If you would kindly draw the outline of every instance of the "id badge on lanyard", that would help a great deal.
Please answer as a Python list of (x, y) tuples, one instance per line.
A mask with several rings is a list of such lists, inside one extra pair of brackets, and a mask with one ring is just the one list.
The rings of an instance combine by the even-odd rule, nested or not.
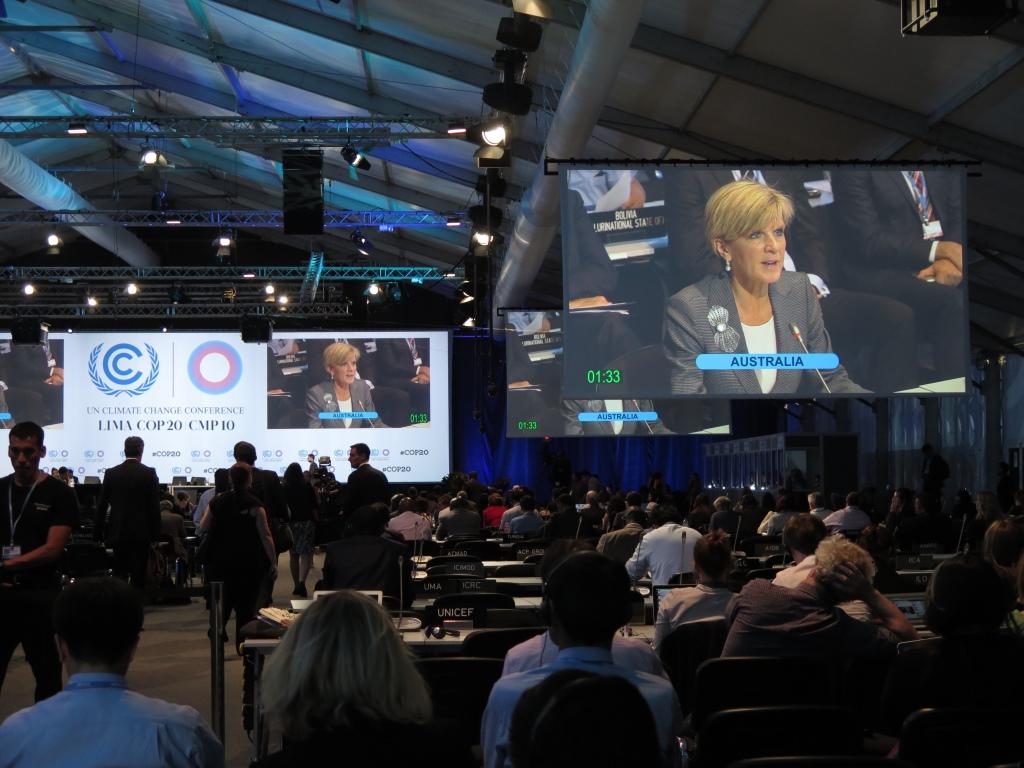
[(933, 221), (922, 222), (923, 239), (928, 241), (940, 239), (944, 235), (940, 220), (931, 220)]

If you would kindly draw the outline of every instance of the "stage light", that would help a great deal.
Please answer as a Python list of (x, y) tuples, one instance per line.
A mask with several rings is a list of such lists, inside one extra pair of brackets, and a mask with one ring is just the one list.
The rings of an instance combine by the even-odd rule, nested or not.
[(124, 289), (124, 293), (131, 296), (137, 295), (139, 291), (139, 288), (137, 284), (133, 282), (131, 282), (126, 285)]
[(355, 245), (359, 253), (367, 257), (373, 249), (372, 243), (357, 229), (352, 234), (350, 238)]
[(465, 304), (473, 302), (475, 300), (473, 295), (464, 290), (460, 291), (462, 298), (460, 299), (459, 304)]
[(70, 135), (86, 135), (88, 132), (85, 123), (81, 122), (71, 122), (68, 126), (67, 133)]
[(191, 299), (184, 290), (181, 284), (175, 283), (171, 288), (169, 292), (169, 298), (172, 304), (177, 305), (190, 303)]
[(272, 283), (269, 283), (264, 286), (264, 291), (266, 295), (271, 296), (275, 293), (276, 289)]
[(161, 330), (163, 333), (167, 333), (168, 332), (168, 328), (165, 326), (161, 328)]
[(502, 146), (507, 142), (509, 134), (508, 126), (506, 121), (502, 119), (489, 121), (481, 124), (480, 129), (480, 136), (484, 143), (489, 146)]
[(287, 295), (282, 294), (277, 297), (278, 304), (285, 305), (289, 303), (289, 299)]
[(499, 228), (503, 222), (503, 213), (501, 209), (495, 206), (474, 205), (469, 208), (467, 212), (470, 219), (475, 228), (484, 228), (489, 226), (493, 228)]
[(525, 17), (520, 12), (510, 17), (505, 17), (500, 20), (496, 37), (497, 41), (508, 47), (528, 52), (535, 52), (539, 47), (543, 31), (541, 25)]
[(402, 298), (402, 294), (401, 289), (398, 283), (392, 283), (387, 286), (387, 294), (389, 299), (394, 302), (399, 302)]
[(165, 220), (167, 225), (179, 225), (183, 222), (176, 216), (172, 215)]
[(466, 319), (462, 324), (462, 327), (470, 328), (474, 328), (476, 324), (475, 323), (475, 319), (471, 316)]
[(56, 232), (52, 232), (47, 235), (46, 240), (47, 247), (46, 252), (47, 255), (56, 255), (60, 254), (62, 243), (61, 237)]
[(369, 170), (371, 166), (369, 161), (362, 152), (358, 151), (349, 144), (344, 147), (341, 151), (343, 159), (351, 166), (363, 170)]
[(500, 82), (486, 84), (483, 89), (483, 102), (497, 111), (518, 115), (525, 115), (529, 113), (532, 103), (532, 89), (524, 83), (527, 56), (523, 51), (511, 49), (500, 49), (495, 54), (492, 61), (503, 71)]
[(218, 236), (217, 241), (218, 246), (227, 248), (233, 246), (233, 239), (231, 233), (227, 232), (228, 233), (223, 233)]
[(511, 153), (503, 147), (495, 146), (483, 146), (478, 148), (474, 154), (474, 158), (479, 169), (503, 168), (507, 168), (511, 167)]
[(253, 272), (246, 272), (241, 276), (245, 279), (254, 279), (257, 275)]
[(22, 289), (23, 293), (27, 296), (31, 296), (35, 294), (36, 290), (35, 286), (31, 283), (25, 283)]
[(460, 227), (462, 223), (460, 218), (457, 216), (446, 216), (446, 227), (453, 228)]
[(484, 230), (478, 230), (473, 233), (472, 237), (474, 244), (482, 246), (490, 245), (494, 240), (494, 236)]
[(465, 135), (467, 132), (467, 128), (465, 124), (460, 122), (454, 122), (449, 124), (446, 132), (450, 135)]
[(93, 295), (87, 295), (85, 301), (86, 305), (90, 307), (96, 307), (99, 305), (99, 301), (97, 297)]
[(380, 286), (375, 282), (371, 282), (367, 287), (366, 291), (367, 295), (372, 296), (378, 296), (381, 292)]
[(235, 242), (232, 233), (228, 230), (217, 235), (214, 239), (213, 243), (216, 248), (215, 257), (220, 263), (231, 256)]

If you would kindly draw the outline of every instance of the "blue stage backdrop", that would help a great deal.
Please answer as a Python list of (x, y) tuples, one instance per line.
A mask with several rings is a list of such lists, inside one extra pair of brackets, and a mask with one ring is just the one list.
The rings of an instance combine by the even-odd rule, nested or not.
[[(453, 469), (464, 471), (476, 470), (481, 480), (489, 483), (501, 477), (533, 487), (542, 501), (547, 499), (553, 486), (546, 457), (564, 451), (574, 470), (587, 469), (615, 487), (632, 490), (643, 486), (652, 472), (660, 471), (673, 489), (686, 489), (691, 472), (702, 473), (702, 445), (728, 436), (695, 436), (607, 438), (505, 438), (505, 373), (503, 365), (504, 345), (494, 345), (494, 362), (488, 366), (485, 341), (456, 337), (453, 344), (452, 397), (453, 441)], [(488, 383), (494, 383), (493, 394), (488, 394)]]

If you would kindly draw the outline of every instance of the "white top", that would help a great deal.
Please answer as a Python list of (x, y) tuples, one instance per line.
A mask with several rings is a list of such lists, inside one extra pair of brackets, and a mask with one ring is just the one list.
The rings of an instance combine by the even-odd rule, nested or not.
[[(778, 350), (773, 316), (765, 323), (758, 326), (752, 326), (741, 323), (743, 333), (748, 351), (752, 354), (775, 354)], [(762, 393), (767, 393), (771, 391), (776, 381), (778, 371), (774, 369), (754, 370), (754, 372)]]
[[(351, 397), (346, 400), (338, 400), (338, 408), (339, 412), (352, 412), (352, 402)], [(352, 422), (352, 418), (346, 418), (342, 420), (346, 428), (351, 427)]]
[[(617, 413), (623, 411), (623, 402), (620, 398), (619, 400), (605, 400), (604, 403), (606, 412)], [(611, 424), (614, 434), (618, 435), (621, 433), (623, 425), (623, 421), (613, 421)]]
[[(637, 580), (642, 578), (650, 571), (652, 584), (667, 584), (676, 573), (684, 572), (689, 573), (693, 572), (693, 550), (702, 534), (697, 530), (674, 523), (667, 523), (643, 536), (626, 566), (627, 571), (632, 579)], [(682, 535), (685, 530), (686, 535), (685, 544)]]
[[(502, 673), (503, 677), (513, 673), (529, 671), (556, 661), (560, 648), (551, 640), (548, 632), (544, 632), (517, 645), (510, 649), (505, 657)], [(612, 655), (614, 663), (618, 666), (667, 678), (659, 657), (644, 639), (620, 636), (617, 632), (612, 639)]]

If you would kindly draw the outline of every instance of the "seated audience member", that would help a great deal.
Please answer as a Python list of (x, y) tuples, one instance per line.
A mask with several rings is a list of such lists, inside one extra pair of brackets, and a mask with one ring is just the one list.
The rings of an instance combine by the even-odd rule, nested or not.
[[(502, 675), (532, 670), (555, 661), (558, 657), (559, 649), (551, 637), (550, 632), (546, 631), (511, 648), (505, 656)], [(664, 677), (665, 673), (659, 657), (651, 650), (651, 646), (641, 638), (624, 637), (616, 633), (612, 639), (611, 651), (613, 662), (619, 666)], [(561, 539), (548, 546), (540, 564), (539, 571), (543, 582), (547, 583), (549, 575), (568, 557), (575, 552), (592, 551), (592, 545), (584, 540)]]
[(289, 627), (280, 645), (268, 661), (262, 679), (261, 702), (270, 719), (283, 730), (284, 749), (256, 763), (261, 768), (322, 765), (383, 766), (418, 765), (473, 766), (468, 747), (440, 724), (432, 723), (431, 695), (387, 613), (368, 597), (347, 590), (319, 598)]
[(711, 618), (724, 618), (728, 606), (733, 596), (726, 583), (726, 579), (732, 567), (732, 553), (728, 538), (724, 533), (716, 531), (699, 538), (694, 549), (694, 567), (698, 582), (697, 586), (674, 589), (661, 600), (655, 623), (655, 632), (652, 647), (657, 651), (667, 636), (679, 626), (686, 623)]
[(597, 551), (606, 555), (617, 562), (625, 564), (632, 556), (639, 542), (644, 535), (644, 528), (641, 520), (647, 516), (639, 509), (634, 509), (626, 515), (626, 525), (620, 529), (611, 531), (602, 535), (597, 545)]
[(57, 649), (69, 680), (63, 691), (9, 717), (0, 728), (0, 764), (14, 768), (43, 768), (50, 766), (155, 768), (224, 765), (224, 748), (194, 708), (176, 705), (128, 690), (125, 677), (137, 649), (144, 618), (141, 596), (120, 579), (78, 579), (63, 590), (55, 602), (53, 620)]
[(184, 542), (186, 534), (182, 516), (173, 511), (173, 504), (168, 501), (161, 501), (160, 506), (161, 538), (168, 538), (172, 545), (175, 557), (184, 557), (186, 553), (184, 546)]
[(915, 517), (914, 492), (908, 488), (902, 487), (896, 489), (893, 493), (888, 514), (885, 523), (886, 527), (891, 531), (896, 531), (902, 523)]
[[(576, 765), (592, 768), (618, 768), (622, 766), (655, 766), (660, 758), (656, 726), (648, 706), (634, 685), (619, 677), (595, 675), (579, 669), (566, 669), (551, 675), (539, 684), (523, 693), (514, 711), (509, 732), (509, 755), (514, 768), (559, 768)], [(615, 712), (615, 727), (594, 729), (593, 712)]]
[(543, 538), (550, 539), (577, 538), (583, 525), (582, 521), (569, 496), (563, 494), (557, 500), (554, 512), (549, 518), (543, 530)]
[[(864, 550), (841, 536), (825, 538), (815, 550), (815, 569), (800, 585), (792, 589), (781, 587), (761, 578), (749, 582), (730, 604), (726, 618), (731, 625), (721, 656), (852, 656), (873, 655), (885, 652), (898, 641), (916, 639), (917, 633), (900, 610), (872, 586), (875, 565)], [(860, 622), (837, 607), (837, 603), (854, 598), (863, 600), (879, 623)]]
[(988, 527), (998, 520), (1003, 519), (1003, 514), (994, 493), (987, 491), (980, 491), (975, 498), (975, 505), (976, 513), (973, 519), (967, 523), (965, 534), (969, 551), (980, 551)]
[(539, 534), (544, 525), (544, 521), (541, 518), (537, 510), (535, 501), (533, 496), (529, 495), (524, 495), (520, 501), (520, 506), (523, 513), (511, 522), (510, 527), (510, 533), (518, 535), (532, 535)]
[(776, 504), (776, 509), (768, 512), (757, 528), (757, 534), (773, 536), (781, 534), (788, 519), (797, 513), (795, 507), (795, 500), (788, 492), (782, 492), (779, 497)]
[(519, 502), (524, 493), (523, 487), (517, 485), (513, 487), (509, 494), (508, 498), (509, 506), (502, 515), (500, 522), (500, 530), (505, 533), (509, 532), (511, 521), (520, 515), (522, 512)]
[(752, 494), (745, 494), (741, 498), (737, 507), (738, 518), (736, 532), (736, 540), (741, 541), (747, 537), (755, 535), (757, 527), (765, 517), (765, 511)]
[(676, 739), (682, 725), (680, 708), (674, 689), (666, 679), (617, 665), (611, 652), (612, 640), (618, 629), (628, 621), (631, 613), (630, 581), (622, 566), (595, 552), (576, 552), (563, 561), (550, 574), (546, 585), (544, 610), (550, 618), (550, 637), (560, 650), (556, 661), (533, 670), (507, 675), (498, 680), (492, 689), (482, 720), (481, 741), (486, 768), (510, 766), (508, 734), (514, 710), (524, 692), (536, 685), (555, 672), (563, 669), (582, 668), (596, 674), (617, 676), (635, 685), (650, 709), (656, 724), (662, 765), (678, 764), (678, 745)]
[(579, 520), (578, 538), (597, 538), (601, 533), (601, 527), (605, 512), (601, 506), (598, 492), (593, 490), (586, 493), (584, 506), (578, 512)]
[(790, 517), (783, 530), (782, 537), (783, 545), (793, 560), (793, 565), (780, 571), (773, 580), (774, 585), (790, 588), (798, 587), (813, 571), (816, 563), (814, 553), (820, 542), (827, 536), (827, 530), (819, 517), (801, 513)]
[(818, 492), (812, 492), (807, 495), (807, 500), (810, 514), (822, 520), (833, 512), (824, 506), (826, 501), (824, 493)]
[(1008, 709), (1024, 714), (1019, 693), (1024, 685), (1024, 639), (1000, 632), (1013, 601), (1011, 591), (993, 566), (974, 553), (946, 559), (936, 568), (926, 592), (925, 625), (940, 638), (899, 654), (892, 664), (882, 697), (882, 723), (886, 732), (897, 735), (908, 714), (923, 708)]
[[(405, 607), (409, 607), (413, 599), (413, 591), (411, 581), (411, 564), (403, 544), (385, 536), (385, 522), (387, 518), (387, 507), (382, 502), (358, 508), (352, 515), (349, 529), (345, 537), (328, 545), (324, 564), (322, 585), (324, 589), (343, 589), (382, 590), (384, 594), (398, 599), (400, 594), (404, 597)], [(400, 557), (402, 562), (400, 575)]]
[(506, 510), (503, 504), (501, 495), (497, 493), (493, 493), (488, 498), (488, 504), (482, 513), (482, 525), (486, 528), (498, 528), (501, 523), (501, 519)]
[(624, 496), (619, 492), (609, 498), (605, 508), (605, 513), (602, 522), (602, 530), (606, 532), (616, 530), (613, 524), (617, 517), (626, 511), (627, 507)]
[(625, 498), (625, 507), (622, 511), (617, 511), (615, 516), (611, 522), (611, 530), (618, 530), (626, 526), (627, 522), (627, 518), (630, 513), (641, 512), (644, 520), (640, 523), (646, 527), (647, 521), (646, 513), (643, 508), (643, 498), (640, 493), (635, 491), (627, 494)]
[(417, 503), (422, 502), (421, 506), (425, 508), (427, 503), (425, 499), (414, 500), (406, 498), (399, 502), (399, 513), (388, 521), (387, 527), (391, 532), (399, 534), (407, 541), (431, 539), (431, 525), (424, 515), (416, 510)]
[(739, 519), (739, 515), (730, 499), (725, 496), (718, 496), (713, 503), (714, 510), (709, 522), (709, 531), (721, 530), (731, 536), (735, 531)]
[(836, 510), (824, 520), (825, 525), (829, 532), (858, 532), (871, 523), (870, 518), (863, 509), (864, 499), (860, 492), (854, 491), (847, 494), (845, 508)]
[(898, 549), (903, 552), (917, 552), (923, 544), (934, 544), (938, 546), (939, 551), (947, 551), (953, 547), (951, 522), (949, 518), (941, 514), (941, 500), (933, 494), (919, 493), (914, 495), (913, 504), (914, 513), (912, 517), (901, 516), (900, 521), (895, 529), (895, 538)]
[(682, 572), (687, 573), (693, 572), (693, 550), (702, 535), (697, 531), (682, 525), (681, 516), (676, 508), (668, 505), (661, 505), (651, 516), (655, 529), (646, 534), (640, 541), (635, 552), (625, 565), (631, 579), (638, 580), (650, 573), (652, 584), (667, 584), (675, 574)]
[(992, 523), (987, 530), (983, 542), (983, 557), (993, 565), (1007, 584), (1015, 591), (1022, 563), (1021, 556), (1024, 551), (1024, 522), (1014, 519), (1004, 519)]
[(439, 514), (438, 521), (437, 537), (442, 540), (453, 536), (479, 536), (481, 529), (481, 515), (470, 507), (470, 502), (463, 496), (458, 496), (451, 501), (449, 509)]
[(692, 506), (686, 518), (686, 525), (691, 528), (703, 532), (707, 530), (714, 510), (710, 503), (708, 496), (703, 493), (699, 493), (695, 498)]

